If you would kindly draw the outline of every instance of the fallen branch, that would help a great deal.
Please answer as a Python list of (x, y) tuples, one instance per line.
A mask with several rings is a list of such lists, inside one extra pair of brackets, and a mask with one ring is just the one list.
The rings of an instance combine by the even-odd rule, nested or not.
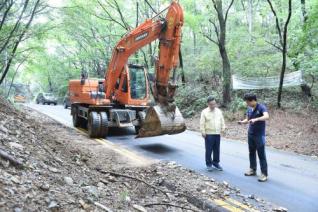
[(224, 212), (229, 210), (227, 210), (221, 206), (216, 205), (215, 203), (207, 199), (197, 197), (192, 195), (187, 192), (188, 193), (175, 192), (176, 189), (175, 188), (174, 184), (166, 181), (163, 181), (162, 185), (176, 194), (177, 194), (186, 198), (188, 202), (189, 203), (200, 209), (204, 211), (211, 211)]
[(110, 212), (112, 212), (112, 210), (105, 206), (97, 202), (94, 202), (94, 205), (105, 211)]
[(4, 159), (9, 161), (10, 163), (16, 167), (20, 168), (24, 168), (24, 167), (23, 163), (16, 159), (12, 156), (10, 155), (6, 152), (0, 149), (0, 157)]
[(198, 211), (196, 210), (191, 208), (185, 207), (182, 206), (169, 203), (152, 203), (143, 205), (145, 207), (149, 207), (157, 205), (161, 205), (173, 207), (180, 208), (184, 210), (196, 211), (194, 212)]
[(147, 185), (155, 190), (157, 190), (164, 194), (170, 201), (170, 198), (168, 194), (163, 190), (153, 185), (152, 185), (145, 181), (141, 179), (134, 177), (123, 174), (116, 173), (111, 171), (105, 171), (98, 168), (95, 169), (101, 173), (105, 174), (109, 174), (117, 177), (123, 177), (135, 180), (143, 183)]

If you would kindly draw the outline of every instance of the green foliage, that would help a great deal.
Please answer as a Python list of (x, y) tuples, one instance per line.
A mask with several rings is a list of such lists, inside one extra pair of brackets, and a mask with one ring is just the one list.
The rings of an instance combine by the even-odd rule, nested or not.
[(122, 190), (119, 195), (119, 200), (124, 202), (128, 200), (127, 199), (129, 196), (129, 192), (126, 188)]
[(237, 97), (233, 98), (233, 99), (230, 105), (229, 106), (229, 110), (234, 113), (236, 112), (240, 112), (245, 111), (247, 106), (246, 105), (246, 104), (241, 97)]
[(291, 57), (293, 57), (295, 63), (299, 69), (303, 70), (305, 74), (310, 74), (314, 75), (318, 77), (318, 39), (318, 2), (315, 2), (309, 11), (309, 15), (307, 21), (303, 27), (303, 29), (296, 38), (291, 50)]
[(207, 106), (206, 101), (208, 96), (210, 95), (214, 96), (218, 101), (219, 97), (217, 93), (212, 91), (211, 92), (203, 91), (206, 90), (203, 86), (204, 85), (187, 85), (179, 88), (176, 98), (176, 102), (179, 108), (183, 113), (184, 117), (190, 117), (195, 114), (197, 114), (199, 110), (200, 111)]

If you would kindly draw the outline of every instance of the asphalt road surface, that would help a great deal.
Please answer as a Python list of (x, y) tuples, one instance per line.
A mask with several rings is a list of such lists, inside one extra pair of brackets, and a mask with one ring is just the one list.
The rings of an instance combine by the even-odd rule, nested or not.
[[(264, 199), (286, 208), (290, 211), (295, 211), (318, 212), (318, 160), (315, 158), (277, 150), (271, 148), (267, 148), (267, 155), (269, 167), (269, 181), (264, 183), (257, 182), (257, 177), (245, 177), (243, 174), (249, 166), (248, 153), (247, 144), (237, 141), (222, 139), (221, 144), (221, 165), (225, 168), (223, 172), (216, 171), (208, 172), (205, 169), (204, 154), (204, 143), (202, 138), (198, 132), (189, 131), (176, 135), (169, 135), (147, 138), (135, 139), (134, 131), (131, 129), (121, 129), (119, 130), (112, 130), (106, 140), (122, 145), (148, 157), (161, 160), (174, 161), (186, 167), (213, 178), (222, 181), (227, 181), (233, 186), (240, 188), (243, 193), (248, 194), (253, 194)], [(65, 109), (61, 106), (55, 106), (28, 104), (27, 106), (43, 113), (68, 126), (72, 127), (72, 119), (70, 115), (70, 110)]]

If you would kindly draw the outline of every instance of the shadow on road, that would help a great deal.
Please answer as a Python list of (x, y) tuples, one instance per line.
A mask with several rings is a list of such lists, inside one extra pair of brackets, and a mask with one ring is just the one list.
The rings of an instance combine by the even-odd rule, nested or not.
[(163, 154), (169, 154), (177, 151), (177, 149), (172, 148), (168, 146), (161, 144), (147, 144), (145, 145), (138, 145), (138, 147), (142, 149), (153, 153), (162, 155)]
[(109, 128), (109, 131), (108, 136), (120, 136), (135, 135), (135, 131), (134, 128), (126, 127), (128, 128)]

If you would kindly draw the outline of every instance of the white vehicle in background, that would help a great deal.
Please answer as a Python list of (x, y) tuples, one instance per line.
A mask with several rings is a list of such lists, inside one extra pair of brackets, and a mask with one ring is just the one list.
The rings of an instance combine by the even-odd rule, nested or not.
[(36, 102), (38, 104), (44, 104), (42, 105), (46, 104), (50, 105), (51, 104), (57, 105), (57, 98), (51, 93), (40, 93), (37, 95)]

